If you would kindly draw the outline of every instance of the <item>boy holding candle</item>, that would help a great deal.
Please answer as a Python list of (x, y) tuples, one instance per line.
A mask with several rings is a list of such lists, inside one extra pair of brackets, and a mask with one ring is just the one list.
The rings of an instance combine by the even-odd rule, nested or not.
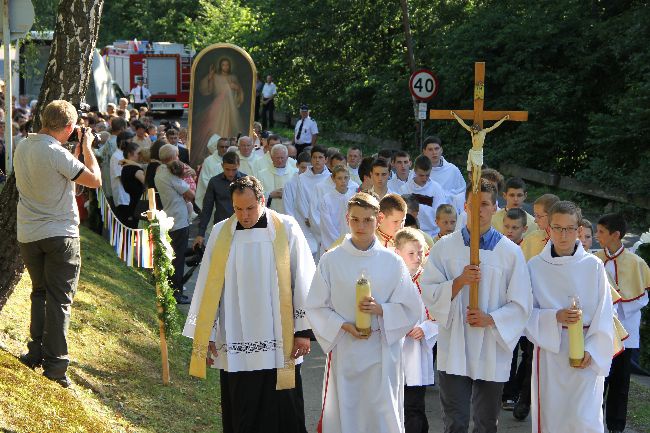
[[(366, 193), (356, 193), (348, 203), (347, 219), (350, 231), (340, 246), (329, 251), (322, 256), (313, 280), (307, 300), (306, 314), (319, 343), (328, 355), (325, 374), (322, 411), (319, 432), (403, 432), (404, 420), (402, 347), (405, 337), (421, 319), (422, 302), (403, 261), (378, 242), (375, 232), (382, 218), (377, 199)], [(357, 311), (371, 314), (370, 336), (362, 336), (355, 325)], [(356, 301), (356, 285), (362, 273), (370, 284), (371, 294), (357, 305)]]
[[(603, 417), (602, 408), (604, 381), (610, 367), (614, 342), (612, 300), (603, 262), (592, 254), (587, 254), (578, 238), (581, 211), (573, 202), (559, 201), (550, 208), (547, 216), (550, 230), (550, 240), (541, 253), (528, 261), (534, 298), (533, 312), (526, 328), (526, 335), (534, 345), (532, 388), (532, 415), (533, 433), (603, 433)], [(578, 333), (576, 339), (569, 339), (569, 327), (581, 321), (584, 326), (584, 333)], [(585, 353), (581, 360), (571, 367), (570, 352)], [(579, 296), (579, 308), (570, 308), (572, 296)]]
[[(426, 385), (434, 385), (433, 354), (432, 350), (435, 344), (438, 331), (438, 326), (425, 308), (419, 323), (406, 335), (403, 349), (404, 357), (405, 382), (404, 395), (405, 425), (405, 433), (420, 433), (428, 431), (428, 423), (425, 412), (425, 399)], [(426, 242), (420, 232), (413, 228), (404, 228), (395, 234), (395, 252), (404, 260), (413, 281), (420, 292), (419, 281), (422, 271), (424, 252), (427, 248)]]

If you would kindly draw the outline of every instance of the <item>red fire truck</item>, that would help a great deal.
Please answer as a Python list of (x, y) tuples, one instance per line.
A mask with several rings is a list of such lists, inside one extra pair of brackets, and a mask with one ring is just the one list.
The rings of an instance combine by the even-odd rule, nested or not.
[(145, 87), (149, 89), (152, 95), (149, 108), (153, 112), (172, 111), (182, 115), (189, 107), (191, 68), (194, 52), (181, 44), (165, 42), (129, 41), (117, 41), (112, 45), (105, 47), (104, 52), (107, 64), (114, 81), (126, 95), (136, 86), (136, 78), (143, 77)]

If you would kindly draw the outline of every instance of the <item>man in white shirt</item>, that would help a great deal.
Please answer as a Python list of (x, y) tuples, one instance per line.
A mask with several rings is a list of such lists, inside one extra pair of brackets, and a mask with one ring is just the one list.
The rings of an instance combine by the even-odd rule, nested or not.
[(275, 84), (271, 75), (268, 75), (265, 83), (262, 89), (262, 102), (261, 100), (262, 108), (262, 126), (263, 130), (274, 127), (274, 99), (277, 94), (277, 88)]
[(390, 178), (388, 182), (388, 187), (391, 191), (400, 192), (411, 176), (410, 167), (411, 169), (411, 161), (408, 153), (402, 150), (395, 152), (392, 158), (392, 165), (395, 175)]
[(464, 195), (466, 186), (466, 182), (457, 166), (445, 160), (443, 156), (443, 150), (440, 138), (435, 136), (431, 136), (426, 138), (423, 144), (423, 154), (430, 158), (432, 165), (432, 170), (430, 176), (431, 179), (439, 184), (450, 198), (459, 195)]
[(266, 203), (268, 207), (282, 214), (286, 214), (283, 199), (283, 189), (286, 183), (297, 173), (297, 169), (288, 165), (288, 149), (282, 143), (277, 143), (271, 149), (269, 153), (272, 160), (272, 166), (265, 168), (258, 173), (258, 177), (262, 184), (265, 192)]
[(254, 149), (253, 143), (251, 138), (247, 136), (243, 136), (239, 138), (238, 145), (238, 152), (240, 159), (240, 171), (245, 174), (253, 176), (255, 175), (254, 164), (258, 157), (253, 151)]
[(363, 156), (361, 148), (357, 146), (352, 146), (348, 148), (347, 157), (348, 171), (350, 175), (350, 179), (360, 185), (363, 183), (359, 176), (358, 170), (362, 160)]
[(300, 113), (301, 119), (296, 124), (294, 132), (294, 137), (291, 143), (296, 146), (298, 153), (302, 152), (307, 146), (316, 146), (319, 132), (315, 119), (314, 121), (309, 115), (309, 109), (306, 104), (302, 104), (300, 108)]
[(148, 88), (145, 87), (143, 83), (143, 79), (140, 75), (136, 79), (136, 87), (132, 88), (129, 93), (134, 96), (134, 108), (139, 110), (141, 107), (146, 106), (150, 102), (151, 94)]

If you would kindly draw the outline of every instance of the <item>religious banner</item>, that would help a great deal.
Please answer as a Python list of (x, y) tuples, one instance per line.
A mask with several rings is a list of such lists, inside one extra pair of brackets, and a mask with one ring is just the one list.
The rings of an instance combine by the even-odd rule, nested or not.
[(246, 51), (236, 45), (220, 43), (211, 45), (200, 52), (193, 63), (190, 96), (188, 145), (190, 152), (191, 166), (196, 167), (209, 155), (208, 144), (221, 137), (234, 138), (245, 135), (251, 136), (254, 117), (256, 70), (253, 60)]

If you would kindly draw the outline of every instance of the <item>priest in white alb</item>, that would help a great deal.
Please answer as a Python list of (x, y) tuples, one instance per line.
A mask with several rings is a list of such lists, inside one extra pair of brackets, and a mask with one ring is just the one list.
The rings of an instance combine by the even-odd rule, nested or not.
[[(551, 207), (548, 216), (550, 227), (550, 240), (539, 255), (534, 256), (528, 263), (532, 284), (534, 300), (533, 311), (526, 329), (526, 336), (534, 345), (532, 388), (532, 432), (537, 433), (602, 433), (604, 429), (602, 408), (605, 376), (609, 373), (614, 348), (613, 309), (609, 284), (603, 262), (594, 255), (587, 253), (578, 239), (579, 222), (582, 218), (580, 210), (573, 202), (559, 201)], [(575, 358), (575, 366), (570, 365), (569, 332), (567, 328), (572, 325), (580, 326), (583, 337), (583, 358)], [(579, 308), (572, 308), (574, 295), (579, 298)]]
[[(326, 433), (370, 432), (375, 433), (404, 433), (403, 385), (404, 381), (402, 351), (404, 338), (420, 320), (423, 308), (421, 299), (401, 258), (380, 245), (374, 234), (378, 224), (379, 204), (376, 198), (366, 193), (358, 193), (350, 199), (348, 206), (348, 221), (351, 233), (345, 239), (342, 245), (324, 254), (319, 263), (306, 303), (307, 315), (317, 339), (324, 352), (328, 354), (323, 389), (323, 407), (318, 431)], [(370, 314), (369, 337), (355, 327), (357, 311)], [(371, 295), (356, 300), (357, 283), (360, 279), (369, 283)]]
[(238, 141), (238, 152), (240, 159), (240, 171), (245, 174), (251, 176), (256, 176), (257, 174), (255, 168), (255, 162), (260, 158), (257, 154), (253, 152), (254, 146), (251, 138), (247, 136), (241, 136)]
[[(530, 279), (523, 254), (518, 246), (491, 227), (491, 219), (496, 210), (497, 188), (481, 179), (477, 196), (468, 198), (465, 209), (471, 222), (471, 200), (480, 199), (480, 233), (471, 233), (467, 226), (438, 240), (432, 248), (420, 280), (423, 301), (429, 312), (437, 321), (439, 331), (437, 345), (437, 367), (439, 371), (440, 396), (446, 433), (468, 433), (471, 409), (475, 432), (496, 432), (503, 385), (509, 377), (513, 349), (522, 334), (531, 312), (532, 302)], [(470, 265), (470, 236), (479, 235), (480, 266)], [(478, 308), (469, 309), (470, 283), (478, 282)]]
[(297, 172), (297, 169), (288, 164), (288, 150), (286, 146), (282, 144), (275, 144), (268, 153), (271, 155), (272, 163), (271, 167), (267, 167), (258, 172), (258, 177), (262, 184), (265, 191), (267, 206), (268, 207), (282, 214), (288, 214), (285, 210), (283, 188)]
[(224, 433), (262, 432), (306, 432), (300, 370), (301, 358), (309, 352), (311, 331), (305, 315), (305, 301), (315, 268), (307, 243), (297, 223), (293, 218), (264, 207), (264, 197), (261, 183), (254, 177), (248, 176), (234, 180), (230, 187), (235, 215), (216, 224), (207, 243), (183, 335), (194, 339), (190, 370), (190, 375), (206, 378), (206, 363), (220, 370), (222, 423)]

